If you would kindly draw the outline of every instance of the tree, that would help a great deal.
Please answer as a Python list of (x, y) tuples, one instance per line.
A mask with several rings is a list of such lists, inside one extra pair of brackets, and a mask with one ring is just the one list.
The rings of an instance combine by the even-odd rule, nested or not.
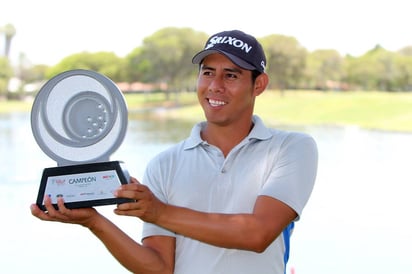
[(310, 88), (325, 90), (333, 88), (334, 89), (339, 89), (340, 85), (339, 84), (341, 80), (342, 72), (343, 59), (337, 51), (332, 49), (328, 50), (324, 49), (325, 50), (317, 50), (307, 55), (307, 60), (306, 65), (305, 76), (307, 85), (306, 86)]
[(143, 47), (137, 47), (125, 57), (126, 61), (127, 72), (126, 77), (127, 82), (150, 82), (151, 77), (150, 74), (151, 65), (150, 60), (146, 58), (143, 54)]
[(15, 27), (11, 24), (6, 24), (5, 26), (1, 27), (0, 28), (0, 33), (4, 34), (5, 40), (4, 57), (0, 57), (0, 97), (4, 97), (7, 98), (8, 88), (9, 81), (13, 75), (13, 70), (9, 61), (9, 57), (11, 45), (12, 38), (13, 38), (16, 32)]
[(61, 62), (47, 70), (46, 77), (50, 78), (60, 73), (68, 70), (79, 69), (83, 69), (92, 70), (100, 73), (108, 77), (114, 81), (122, 81), (125, 79), (124, 66), (124, 59), (119, 57), (111, 52), (98, 52), (96, 53), (82, 52), (75, 54), (71, 55), (63, 59)]
[(194, 77), (196, 72), (191, 61), (193, 55), (203, 47), (203, 43), (207, 40), (207, 35), (202, 32), (197, 32), (190, 28), (181, 28), (170, 27), (159, 30), (150, 36), (145, 38), (141, 47), (135, 49), (131, 54), (126, 57), (129, 68), (134, 81), (155, 82), (168, 84), (169, 89), (177, 91), (188, 86), (190, 82), (194, 82)]
[(282, 90), (289, 88), (295, 88), (299, 86), (299, 82), (303, 77), (307, 52), (294, 37), (273, 34), (260, 39), (262, 46), (266, 52), (267, 64), (267, 72), (270, 76), (271, 82), (269, 83), (271, 88), (278, 88)]
[(5, 98), (7, 97), (8, 89), (8, 84), (10, 79), (13, 75), (13, 70), (7, 58), (3, 57), (0, 56), (0, 98)]
[(348, 57), (346, 61), (347, 75), (347, 81), (359, 85), (360, 88), (366, 90), (375, 90), (392, 91), (397, 89), (396, 84), (396, 80), (399, 76), (399, 71), (395, 61), (396, 57), (395, 53), (386, 50), (378, 45), (377, 46), (358, 58)]
[(5, 36), (5, 50), (4, 55), (6, 58), (10, 58), (9, 57), (11, 46), (11, 42), (16, 33), (16, 31), (15, 27), (11, 24), (6, 24), (6, 25), (0, 28), (0, 32), (4, 34)]
[(403, 48), (398, 51), (398, 53), (404, 56), (412, 56), (412, 46), (407, 46)]
[(412, 89), (412, 46), (411, 46), (403, 48), (396, 53), (395, 62), (396, 67), (398, 72), (396, 80), (396, 85), (400, 90), (411, 91)]

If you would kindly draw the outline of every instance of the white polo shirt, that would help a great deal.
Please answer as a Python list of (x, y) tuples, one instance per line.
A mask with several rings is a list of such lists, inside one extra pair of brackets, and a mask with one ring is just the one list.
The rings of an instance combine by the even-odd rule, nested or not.
[[(308, 200), (313, 188), (317, 170), (317, 161), (318, 157), (316, 144), (312, 137), (306, 134), (266, 128), (259, 117), (253, 116), (254, 126), (250, 134), (229, 153), (226, 158), (218, 148), (202, 140), (200, 136), (201, 129), (205, 126), (205, 121), (196, 125), (188, 138), (156, 156), (148, 165), (142, 183), (148, 186), (159, 199), (166, 203), (205, 212), (224, 213), (251, 213), (258, 195), (272, 196), (293, 208), (299, 216)], [(285, 270), (285, 254), (288, 240), (282, 234), (262, 253), (216, 247), (174, 233), (152, 224), (144, 223), (142, 238), (155, 235), (176, 237), (175, 274), (257, 274), (273, 273), (283, 274)]]

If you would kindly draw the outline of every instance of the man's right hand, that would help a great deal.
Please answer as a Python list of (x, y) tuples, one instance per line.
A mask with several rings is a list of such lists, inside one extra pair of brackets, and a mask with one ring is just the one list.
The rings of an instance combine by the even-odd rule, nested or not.
[(32, 215), (44, 221), (49, 221), (66, 223), (79, 224), (90, 228), (93, 224), (93, 219), (100, 214), (93, 208), (69, 209), (65, 207), (63, 198), (58, 198), (57, 203), (58, 207), (57, 211), (53, 206), (50, 197), (46, 196), (44, 202), (45, 208), (46, 206), (46, 211), (42, 211), (36, 204), (32, 204), (30, 208)]

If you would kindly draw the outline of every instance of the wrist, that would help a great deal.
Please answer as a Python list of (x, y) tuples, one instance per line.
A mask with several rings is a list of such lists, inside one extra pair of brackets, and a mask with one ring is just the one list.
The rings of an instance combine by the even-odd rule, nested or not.
[(87, 228), (90, 230), (94, 230), (98, 229), (101, 225), (101, 223), (104, 218), (104, 217), (97, 212), (96, 210), (95, 213), (81, 223), (79, 224), (82, 225), (82, 226)]

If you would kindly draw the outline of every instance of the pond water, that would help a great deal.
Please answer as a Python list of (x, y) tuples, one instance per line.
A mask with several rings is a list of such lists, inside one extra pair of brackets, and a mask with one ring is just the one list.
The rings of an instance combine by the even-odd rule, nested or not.
[[(411, 198), (412, 168), (410, 161), (412, 153), (412, 134), (362, 130), (356, 127), (284, 127), (284, 129), (308, 132), (318, 141), (320, 159), (318, 176), (313, 194), (293, 234), (291, 256), (289, 267), (293, 267), (296, 274), (346, 274), (350, 273), (397, 274), (412, 274), (412, 223), (409, 219), (412, 202)], [(82, 227), (57, 223), (42, 222), (31, 216), (29, 206), (36, 198), (42, 169), (56, 165), (39, 149), (32, 136), (28, 113), (0, 114), (0, 209), (1, 215), (0, 252), (0, 273), (128, 273), (108, 252), (103, 245)], [(141, 179), (146, 163), (153, 156), (189, 134), (192, 124), (173, 121), (150, 119), (143, 114), (131, 118), (126, 137), (121, 147), (112, 155), (112, 160), (124, 160), (131, 175)], [(141, 222), (137, 219), (115, 216), (112, 212), (114, 206), (105, 206), (98, 209), (136, 240), (140, 240)]]

